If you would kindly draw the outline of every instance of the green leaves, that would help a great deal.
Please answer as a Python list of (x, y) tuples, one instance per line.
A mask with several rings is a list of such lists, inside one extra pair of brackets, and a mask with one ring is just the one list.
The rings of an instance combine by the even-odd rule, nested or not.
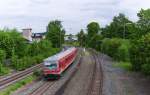
[(98, 23), (96, 22), (92, 22), (87, 25), (88, 36), (93, 36), (99, 32), (100, 31), (100, 27)]
[[(11, 59), (11, 65), (14, 69), (18, 70), (22, 70), (27, 68), (35, 64), (42, 62), (43, 59), (57, 52), (58, 52), (58, 50), (54, 50), (54, 48), (52, 48), (52, 44), (51, 41), (47, 40), (43, 40), (37, 43), (38, 42), (34, 42), (30, 44), (27, 44), (25, 40), (20, 33), (16, 30), (15, 29), (11, 30), (7, 29), (8, 30), (1, 30), (0, 35), (0, 66), (1, 72), (3, 69), (2, 70), (2, 64), (6, 58), (7, 56), (7, 59)], [(59, 27), (61, 27), (60, 25)]]
[(129, 61), (129, 41), (127, 40), (117, 38), (109, 39), (107, 38), (103, 40), (102, 43), (101, 48), (101, 52), (102, 52), (110, 56), (116, 60), (121, 61)]
[[(17, 55), (22, 56), (22, 55), (24, 51), (25, 47), (26, 44), (24, 39), (19, 32), (18, 32), (14, 30), (8, 30), (10, 31), (6, 30), (9, 32), (0, 32), (0, 48), (4, 50), (5, 50), (6, 54), (6, 57), (9, 58), (11, 57), (12, 49), (14, 48), (15, 51)], [(22, 52), (20, 52), (21, 50)]]
[(108, 25), (104, 28), (102, 34), (105, 36), (103, 37), (112, 38), (117, 38), (115, 37), (120, 38), (124, 38), (128, 39), (130, 35), (130, 32), (128, 28), (129, 25), (126, 24), (132, 23), (124, 14), (120, 13), (119, 15), (114, 17), (112, 23), (111, 21), (110, 25)]
[(137, 14), (139, 18), (139, 20), (137, 22), (138, 27), (140, 28), (140, 32), (141, 36), (146, 34), (150, 32), (150, 9), (145, 9), (147, 10), (141, 9), (139, 13)]
[(5, 65), (3, 64), (5, 59), (6, 59), (6, 55), (5, 51), (0, 49), (0, 76), (5, 74), (9, 73), (9, 70), (3, 66)]
[(87, 36), (84, 32), (82, 28), (81, 31), (77, 34), (78, 40), (80, 46), (86, 46), (86, 36)]
[(142, 20), (150, 20), (150, 9), (145, 9), (147, 10), (141, 9), (139, 13), (137, 14), (141, 21)]
[(88, 24), (87, 27), (87, 43), (88, 47), (94, 48), (97, 43), (97, 35), (100, 35), (98, 34), (100, 31), (100, 27), (98, 23), (96, 22), (92, 22)]
[[(141, 70), (142, 68), (142, 66), (145, 64), (149, 64), (150, 66), (150, 33), (144, 36), (138, 40), (134, 40), (132, 43), (132, 46), (130, 50), (130, 59), (133, 66), (133, 69), (136, 70)], [(145, 65), (143, 68), (146, 69), (147, 70), (145, 67)]]
[(5, 51), (0, 49), (0, 63), (3, 63), (6, 58), (6, 54)]
[[(125, 15), (121, 13), (117, 16), (115, 16), (110, 24), (105, 26), (104, 28), (100, 28), (99, 24), (96, 22), (92, 22), (87, 25), (87, 33), (84, 33), (82, 29), (80, 32), (77, 36), (78, 36), (78, 40), (81, 46), (86, 46), (89, 48), (93, 48), (107, 54), (116, 60), (121, 61), (131, 61), (133, 69), (139, 71), (141, 71), (147, 74), (150, 74), (150, 9), (141, 9), (139, 13), (137, 13), (139, 19), (137, 22), (133, 22), (128, 19)], [(83, 42), (87, 43), (85, 44), (87, 45), (83, 45)]]
[(56, 48), (61, 47), (62, 43), (64, 43), (65, 30), (64, 30), (62, 26), (61, 21), (56, 20), (54, 21), (50, 21), (48, 25), (47, 30), (46, 39), (47, 39), (52, 42), (52, 46), (54, 47), (58, 47)]

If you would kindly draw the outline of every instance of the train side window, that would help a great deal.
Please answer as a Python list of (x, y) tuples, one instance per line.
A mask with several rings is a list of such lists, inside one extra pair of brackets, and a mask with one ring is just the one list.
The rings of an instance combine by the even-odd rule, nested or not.
[(65, 60), (61, 60), (60, 63), (60, 67), (63, 68), (63, 65)]

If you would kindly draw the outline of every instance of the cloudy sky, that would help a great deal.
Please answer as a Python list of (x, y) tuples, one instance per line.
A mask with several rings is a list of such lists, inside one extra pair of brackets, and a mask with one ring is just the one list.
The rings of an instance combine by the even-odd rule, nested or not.
[(82, 28), (86, 29), (85, 28), (88, 23), (92, 21), (96, 21), (99, 22), (101, 27), (103, 27), (107, 24), (109, 24), (112, 20), (113, 16), (118, 15), (118, 13), (125, 13), (132, 21), (136, 21), (138, 19), (136, 15), (136, 14), (141, 8), (145, 9), (150, 8), (150, 0), (0, 0), (0, 28), (8, 27), (9, 28), (18, 28), (16, 29), (20, 30), (23, 28), (31, 27), (33, 30), (33, 32), (43, 32), (46, 30), (46, 26), (50, 20), (54, 20), (56, 19), (61, 20), (63, 25), (67, 31), (67, 33), (71, 33), (76, 34)]

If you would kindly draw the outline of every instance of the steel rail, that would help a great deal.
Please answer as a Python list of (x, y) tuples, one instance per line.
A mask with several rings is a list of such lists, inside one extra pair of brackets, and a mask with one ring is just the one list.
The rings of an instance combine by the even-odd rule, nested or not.
[(39, 64), (37, 65), (32, 67), (25, 70), (12, 75), (5, 78), (0, 79), (0, 90), (14, 83), (15, 82), (16, 82), (32, 74), (34, 70), (38, 69), (43, 66), (41, 65), (43, 64)]
[(94, 55), (92, 55), (95, 65), (93, 71), (93, 77), (91, 78), (91, 82), (89, 86), (89, 91), (88, 89), (87, 95), (102, 95), (103, 80), (103, 72), (101, 62), (99, 58), (98, 59), (98, 55), (94, 52), (91, 53)]

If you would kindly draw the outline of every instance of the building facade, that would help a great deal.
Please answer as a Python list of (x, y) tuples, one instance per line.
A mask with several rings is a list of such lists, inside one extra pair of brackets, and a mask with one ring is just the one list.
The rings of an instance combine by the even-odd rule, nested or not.
[(45, 33), (32, 33), (32, 41), (34, 41), (38, 42), (42, 40), (43, 39), (45, 39)]
[(24, 28), (26, 29), (22, 29), (22, 34), (25, 39), (30, 43), (34, 42), (34, 41), (38, 42), (42, 40), (43, 39), (45, 39), (45, 36), (46, 32), (42, 33), (32, 33), (32, 28)]
[(30, 42), (32, 42), (32, 29), (30, 28), (24, 28), (26, 29), (22, 29), (22, 34), (24, 38)]

